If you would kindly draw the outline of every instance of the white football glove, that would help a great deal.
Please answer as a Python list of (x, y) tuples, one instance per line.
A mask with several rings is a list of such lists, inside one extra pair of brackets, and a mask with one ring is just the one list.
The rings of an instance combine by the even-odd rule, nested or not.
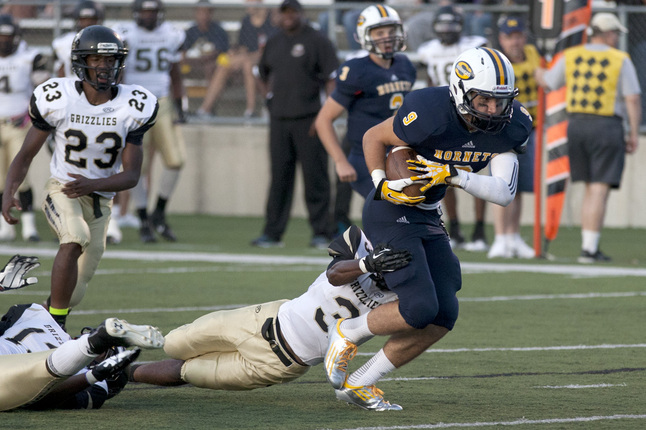
[(40, 266), (40, 264), (37, 257), (29, 257), (17, 255), (14, 255), (5, 266), (0, 273), (0, 291), (18, 289), (37, 283), (38, 281), (36, 277), (23, 278), (28, 272)]

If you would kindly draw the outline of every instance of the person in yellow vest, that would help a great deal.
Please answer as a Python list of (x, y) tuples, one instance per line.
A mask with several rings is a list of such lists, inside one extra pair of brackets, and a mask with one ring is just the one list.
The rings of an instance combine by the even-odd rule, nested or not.
[[(493, 204), (495, 238), (488, 252), (488, 258), (533, 258), (535, 254), (534, 250), (523, 240), (520, 234), (520, 224), (523, 192), (533, 192), (534, 158), (534, 141), (535, 133), (532, 131), (524, 154), (519, 154), (518, 188), (514, 200), (506, 207)], [(534, 45), (528, 43), (525, 23), (522, 18), (515, 16), (504, 16), (498, 24), (499, 33), (498, 39), (501, 50), (511, 62), (514, 72), (519, 93), (516, 99), (524, 105), (533, 118), (533, 126), (536, 127), (537, 92), (538, 86), (533, 72), (540, 66), (540, 54)]]
[[(566, 85), (566, 108), (569, 122), (567, 132), (569, 157), (572, 181), (585, 181), (585, 190), (582, 202), (582, 250), (578, 261), (582, 263), (609, 262), (610, 258), (599, 250), (599, 243), (610, 190), (620, 188), (626, 153), (631, 154), (637, 150), (639, 125), (641, 120), (640, 88), (635, 68), (628, 54), (617, 49), (621, 33), (628, 33), (626, 28), (612, 13), (598, 13), (592, 18), (588, 31), (589, 43), (567, 49), (557, 63), (548, 71), (538, 70), (536, 76), (540, 83), (550, 89), (556, 89)], [(625, 119), (629, 126), (627, 134), (623, 133)]]

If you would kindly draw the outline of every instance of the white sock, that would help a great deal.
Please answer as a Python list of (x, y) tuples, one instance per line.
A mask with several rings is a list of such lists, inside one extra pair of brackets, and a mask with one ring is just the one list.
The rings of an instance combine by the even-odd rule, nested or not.
[(147, 194), (146, 179), (142, 176), (139, 180), (138, 184), (133, 188), (131, 190), (131, 196), (133, 203), (134, 207), (138, 210), (147, 208)]
[(370, 386), (375, 385), (382, 377), (395, 370), (395, 367), (386, 356), (382, 348), (377, 354), (372, 357), (369, 361), (348, 377), (347, 384), (355, 387)]
[(47, 359), (47, 366), (50, 372), (59, 376), (69, 376), (73, 375), (92, 362), (97, 355), (89, 352), (88, 334), (86, 334), (77, 339), (66, 342), (55, 350)]
[(589, 252), (589, 253), (593, 254), (597, 252), (600, 239), (600, 232), (593, 231), (589, 230), (582, 230), (582, 249)]
[(340, 325), (341, 333), (353, 343), (359, 344), (375, 335), (369, 330), (367, 320), (368, 314), (366, 313), (357, 317), (344, 320)]
[(121, 209), (120, 204), (113, 204), (111, 211), (111, 217), (114, 219), (116, 219), (120, 217)]
[(160, 177), (159, 196), (167, 200), (172, 195), (175, 188), (179, 179), (180, 169), (169, 169), (165, 167), (162, 170)]

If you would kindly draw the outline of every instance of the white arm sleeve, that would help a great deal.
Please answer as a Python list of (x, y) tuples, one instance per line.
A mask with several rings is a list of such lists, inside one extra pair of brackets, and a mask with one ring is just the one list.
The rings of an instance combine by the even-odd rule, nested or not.
[(518, 172), (518, 164), (517, 155), (512, 152), (508, 152), (497, 155), (490, 161), (491, 176), (487, 176), (461, 170), (457, 169), (459, 180), (452, 178), (451, 183), (463, 189), (471, 195), (502, 206), (506, 206), (512, 202), (515, 196), (517, 190)]

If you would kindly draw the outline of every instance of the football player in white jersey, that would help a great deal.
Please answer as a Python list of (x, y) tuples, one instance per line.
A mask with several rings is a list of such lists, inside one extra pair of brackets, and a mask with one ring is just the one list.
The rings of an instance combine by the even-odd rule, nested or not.
[(154, 123), (158, 107), (156, 97), (142, 86), (119, 84), (127, 52), (120, 37), (115, 31), (103, 26), (90, 26), (78, 33), (72, 44), (72, 66), (78, 78), (52, 78), (34, 90), (29, 111), (32, 123), (21, 149), (10, 166), (6, 182), (7, 192), (3, 195), (2, 212), (6, 221), (12, 224), (19, 222), (10, 209), (22, 209), (20, 202), (12, 196), (25, 176), (33, 159), (51, 132), (55, 133), (55, 145), (50, 167), (51, 176), (46, 185), (46, 196), (43, 207), (47, 220), (58, 237), (60, 245), (53, 264), (49, 310), (60, 325), (64, 326), (69, 309), (80, 302), (105, 250), (106, 230), (111, 213), (112, 198), (117, 191), (132, 188), (139, 179), (143, 156), (142, 145), (143, 135)]
[[(34, 87), (48, 79), (49, 75), (46, 69), (46, 59), (36, 50), (28, 47), (21, 37), (21, 31), (10, 15), (0, 15), (0, 196), (5, 188), (4, 180), (6, 176), (9, 165), (19, 150), (27, 133), (29, 122), (27, 113), (30, 97)], [(38, 241), (39, 237), (36, 227), (33, 209), (33, 194), (28, 178), (18, 188), (18, 194), (23, 210), (21, 217), (22, 223), (22, 238), (27, 241)], [(14, 240), (16, 236), (14, 226), (0, 219), (0, 241), (9, 241)]]
[[(13, 305), (0, 320), (0, 412), (18, 407), (79, 409), (84, 408), (98, 408), (107, 400), (120, 392), (127, 382), (123, 370), (139, 356), (140, 349), (125, 350), (124, 346), (136, 346), (146, 348), (160, 348), (163, 344), (163, 337), (157, 329), (151, 326), (133, 325), (115, 318), (108, 319), (95, 330), (74, 340), (58, 325), (41, 305), (35, 304)], [(15, 255), (0, 273), (0, 291), (18, 289), (37, 282), (36, 277), (26, 278), (27, 273), (40, 265), (37, 258)]]
[[(282, 300), (231, 310), (210, 313), (172, 331), (166, 336), (164, 351), (174, 359), (138, 366), (131, 371), (130, 380), (159, 385), (180, 385), (189, 383), (199, 387), (220, 390), (248, 390), (291, 381), (305, 374), (311, 366), (322, 363), (328, 345), (327, 328), (339, 318), (362, 315), (383, 304), (397, 300), (397, 296), (386, 288), (380, 273), (395, 271), (407, 265), (410, 260), (409, 251), (393, 250), (385, 246), (377, 246), (375, 250), (362, 231), (356, 226), (352, 226), (331, 243), (328, 250), (333, 259), (327, 270), (315, 280), (304, 294), (292, 300)], [(362, 388), (375, 394), (366, 400), (347, 390), (338, 390), (337, 395), (340, 399), (367, 409), (376, 410), (397, 409), (398, 405), (390, 405), (376, 387)]]
[[(75, 7), (73, 13), (73, 17), (75, 21), (75, 29), (60, 36), (54, 39), (52, 43), (52, 47), (54, 52), (54, 75), (59, 77), (72, 76), (76, 76), (72, 70), (70, 48), (74, 38), (79, 31), (91, 25), (101, 25), (104, 19), (105, 13), (103, 5), (91, 0), (80, 0)], [(116, 218), (118, 215), (117, 205), (115, 196), (115, 202), (107, 233), (107, 242), (116, 244), (121, 242), (122, 234)]]
[[(456, 7), (448, 5), (438, 9), (432, 24), (433, 30), (437, 37), (420, 45), (417, 51), (421, 62), (427, 66), (427, 80), (428, 86), (448, 86), (453, 63), (460, 54), (468, 49), (486, 46), (489, 41), (484, 37), (475, 35), (471, 36), (461, 35), (464, 24), (464, 17)], [(457, 210), (457, 201), (454, 189), (450, 186), (443, 200), (444, 207), (449, 220), (449, 231), (452, 248), (473, 251), (484, 251), (488, 249), (484, 233), (485, 200), (475, 198), (475, 208), (476, 226), (470, 242), (466, 242), (461, 232)]]
[[(161, 0), (135, 0), (133, 8), (134, 21), (114, 28), (124, 37), (130, 51), (124, 78), (125, 83), (142, 85), (154, 94), (159, 100), (160, 108), (156, 124), (147, 135), (144, 141), (144, 157), (143, 172), (140, 182), (131, 193), (136, 210), (141, 220), (140, 237), (143, 243), (156, 242), (153, 229), (165, 239), (171, 241), (177, 241), (176, 236), (167, 223), (165, 213), (166, 205), (176, 186), (180, 171), (185, 161), (185, 148), (182, 132), (173, 121), (173, 110), (178, 114), (178, 122), (185, 122), (183, 104), (184, 89), (180, 72), (181, 48), (185, 39), (185, 33), (171, 24), (163, 21), (164, 13)], [(148, 168), (152, 162), (149, 158), (151, 144), (161, 156), (164, 167), (161, 174), (159, 193), (155, 209), (149, 217), (147, 211), (148, 197), (146, 184)]]

